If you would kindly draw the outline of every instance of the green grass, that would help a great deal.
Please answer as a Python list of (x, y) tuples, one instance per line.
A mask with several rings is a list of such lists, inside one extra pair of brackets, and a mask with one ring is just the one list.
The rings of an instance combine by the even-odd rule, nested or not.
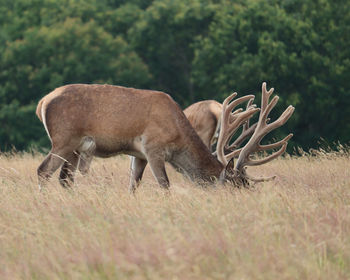
[(143, 181), (134, 196), (128, 194), (128, 171), (129, 161), (127, 157), (94, 160), (89, 176), (77, 175), (75, 188), (67, 191), (59, 186), (56, 173), (44, 192), (38, 192), (36, 169), (44, 157), (40, 155), (20, 154), (0, 156), (0, 279), (350, 279), (350, 161), (346, 153), (318, 153), (314, 156), (307, 155), (297, 158), (287, 157), (247, 171), (255, 175), (278, 175), (276, 181), (258, 184), (253, 191), (234, 189), (228, 187), (202, 188), (188, 181), (168, 166), (171, 188), (170, 195), (165, 194), (157, 185), (148, 168)]

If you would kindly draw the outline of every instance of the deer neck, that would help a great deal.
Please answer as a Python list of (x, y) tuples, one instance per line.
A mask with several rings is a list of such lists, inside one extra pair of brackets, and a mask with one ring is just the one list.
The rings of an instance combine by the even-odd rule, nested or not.
[(187, 141), (187, 143), (181, 150), (174, 152), (172, 157), (169, 161), (178, 171), (188, 176), (192, 180), (198, 180), (208, 182), (212, 182), (219, 179), (224, 166), (218, 161), (216, 157), (212, 155), (210, 151), (199, 138), (194, 141)]

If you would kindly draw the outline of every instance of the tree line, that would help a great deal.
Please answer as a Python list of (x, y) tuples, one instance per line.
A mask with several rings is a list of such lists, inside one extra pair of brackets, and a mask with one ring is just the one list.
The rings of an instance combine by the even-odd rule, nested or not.
[(240, 94), (256, 94), (259, 103), (261, 82), (266, 81), (268, 85), (274, 87), (281, 100), (275, 111), (276, 116), (289, 104), (296, 106), (296, 111), (287, 124), (271, 137), (280, 137), (292, 130), (295, 134), (290, 143), (305, 148), (317, 147), (320, 138), (330, 144), (335, 142), (348, 143), (350, 138), (350, 4), (345, 0), (146, 0), (0, 0), (0, 151), (8, 150), (14, 147), (21, 150), (35, 146), (48, 147), (48, 141), (44, 128), (35, 115), (36, 104), (40, 98), (59, 86), (71, 83), (105, 83), (164, 91), (170, 94), (183, 108), (193, 102), (205, 99), (215, 99), (221, 102), (231, 92), (236, 91)]

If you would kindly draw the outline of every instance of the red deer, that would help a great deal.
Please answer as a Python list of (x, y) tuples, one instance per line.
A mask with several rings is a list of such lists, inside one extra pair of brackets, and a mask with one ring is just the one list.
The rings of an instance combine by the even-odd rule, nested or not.
[[(213, 155), (199, 137), (182, 111), (170, 96), (161, 92), (135, 89), (109, 85), (87, 85), (81, 84), (67, 85), (56, 89), (44, 97), (39, 103), (37, 109), (37, 115), (42, 121), (52, 143), (52, 149), (38, 169), (39, 185), (43, 184), (63, 164), (60, 175), (60, 181), (63, 186), (70, 185), (74, 179), (74, 174), (79, 161), (79, 155), (84, 153), (102, 157), (107, 157), (122, 153), (136, 157), (133, 177), (137, 181), (141, 178), (144, 168), (148, 162), (155, 178), (161, 187), (168, 188), (169, 182), (165, 169), (165, 160), (191, 179), (212, 183), (217, 180), (222, 181), (228, 181), (237, 186), (248, 186), (250, 180), (257, 180), (247, 175), (244, 166), (262, 164), (275, 158), (283, 153), (292, 134), (274, 144), (266, 145), (260, 145), (261, 139), (271, 131), (283, 125), (292, 115), (294, 108), (290, 105), (275, 122), (267, 123), (267, 116), (278, 101), (277, 95), (269, 102), (273, 89), (267, 90), (264, 82), (262, 88), (262, 103), (261, 110), (250, 106), (246, 111), (237, 110), (232, 113), (233, 109), (238, 105), (253, 98), (253, 94), (233, 100), (237, 96), (236, 92), (224, 100), (222, 113), (220, 133), (216, 150), (217, 158)], [(259, 110), (260, 114), (256, 128), (251, 138), (244, 147), (225, 155), (225, 147), (237, 129)], [(250, 159), (250, 155), (258, 151), (280, 147), (280, 149), (264, 159), (254, 160)], [(239, 155), (237, 163), (234, 167), (231, 159)]]
[[(212, 150), (213, 146), (217, 141), (220, 125), (222, 110), (222, 104), (214, 100), (203, 100), (195, 103), (186, 108), (183, 112), (198, 135), (207, 147)], [(240, 146), (240, 145), (247, 137), (251, 136), (254, 131), (256, 124), (248, 130), (249, 120), (244, 125), (242, 134), (231, 145), (226, 147), (227, 150), (231, 150)], [(94, 154), (80, 153), (81, 158), (79, 168), (82, 174), (86, 174), (88, 171), (93, 155)], [(135, 165), (134, 161), (136, 158), (132, 156), (131, 158), (130, 171), (131, 171), (130, 186), (131, 190), (135, 188), (133, 185), (140, 180), (140, 176), (137, 181), (133, 176), (136, 175), (133, 169)], [(251, 106), (253, 99), (251, 99), (247, 106), (247, 107)]]

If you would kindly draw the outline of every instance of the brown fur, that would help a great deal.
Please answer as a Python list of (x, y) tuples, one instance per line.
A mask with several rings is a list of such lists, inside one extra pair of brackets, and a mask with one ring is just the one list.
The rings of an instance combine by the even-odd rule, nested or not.
[(215, 135), (217, 131), (222, 111), (222, 104), (214, 100), (206, 100), (204, 101), (196, 102), (185, 109), (184, 113), (199, 136), (207, 147), (210, 149), (212, 144), (214, 144), (215, 140)]
[[(184, 110), (184, 113), (192, 126), (205, 145), (211, 150), (212, 146), (217, 140), (218, 130), (220, 126), (220, 121), (222, 110), (222, 104), (214, 100), (206, 100), (197, 102), (191, 105)], [(135, 189), (137, 183), (141, 180), (143, 172), (148, 162), (143, 160), (132, 157), (131, 160), (130, 171), (131, 169), (130, 185), (130, 189)], [(81, 168), (79, 169), (84, 172)]]
[(36, 109), (36, 114), (39, 119), (42, 123), (43, 120), (42, 119), (41, 112), (42, 106), (44, 99), (42, 98), (39, 102)]
[(83, 152), (85, 138), (93, 139), (96, 147), (93, 153), (97, 156), (106, 157), (121, 153), (129, 154), (149, 163), (153, 173), (160, 185), (164, 187), (168, 187), (168, 180), (164, 166), (164, 161), (168, 161), (178, 169), (193, 179), (201, 179), (209, 182), (214, 178), (218, 178), (224, 167), (209, 151), (192, 127), (180, 108), (169, 95), (161, 92), (135, 89), (109, 85), (94, 85), (74, 84), (58, 88), (44, 97), (39, 103), (37, 109), (37, 115), (42, 121), (41, 110), (44, 102), (44, 110), (47, 129), (52, 141), (52, 149), (50, 153), (38, 169), (39, 180), (50, 178), (53, 172), (65, 162), (60, 178), (63, 185), (69, 181), (73, 181), (73, 174), (78, 164), (75, 155)]
[[(184, 110), (184, 112), (190, 123), (206, 146), (211, 149), (213, 144), (217, 141), (218, 132), (222, 110), (222, 104), (214, 100), (206, 100), (204, 101), (200, 101), (193, 104)], [(147, 161), (146, 161), (132, 157), (130, 167), (131, 171), (130, 184), (130, 188), (133, 189), (141, 178), (145, 167), (147, 165)], [(86, 174), (88, 172), (92, 157), (85, 153), (80, 156), (84, 159), (80, 162), (79, 169), (82, 174)]]

